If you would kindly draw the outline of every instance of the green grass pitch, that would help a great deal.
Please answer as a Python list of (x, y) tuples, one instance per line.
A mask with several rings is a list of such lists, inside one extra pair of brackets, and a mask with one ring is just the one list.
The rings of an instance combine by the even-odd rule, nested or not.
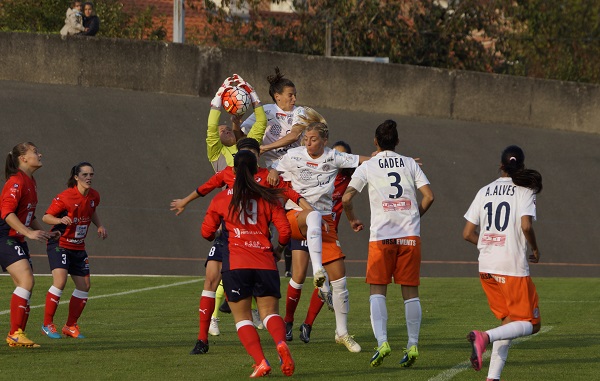
[[(197, 338), (199, 297), (204, 278), (182, 277), (92, 276), (91, 297), (79, 323), (85, 340), (66, 339), (52, 340), (41, 334), (44, 296), (51, 283), (51, 277), (37, 276), (31, 304), (32, 308), (26, 333), (42, 347), (37, 349), (11, 348), (6, 344), (0, 346), (1, 378), (16, 375), (22, 379), (152, 380), (187, 379), (213, 380), (246, 379), (252, 371), (252, 359), (240, 345), (231, 315), (221, 314), (221, 336), (210, 338), (210, 352), (204, 355), (188, 355)], [(296, 372), (291, 379), (306, 380), (423, 380), (442, 381), (485, 380), (489, 358), (480, 373), (472, 370), (468, 362), (471, 347), (464, 336), (472, 329), (488, 330), (498, 324), (489, 309), (478, 279), (474, 278), (423, 278), (420, 292), (423, 314), (419, 347), (420, 356), (413, 367), (406, 369), (397, 366), (407, 337), (399, 286), (391, 285), (388, 291), (388, 335), (392, 353), (379, 368), (369, 368), (369, 361), (376, 345), (369, 319), (368, 287), (362, 279), (349, 279), (350, 301), (349, 330), (364, 350), (356, 355), (334, 342), (334, 314), (324, 307), (314, 324), (310, 344), (298, 340), (298, 329), (305, 316), (310, 295), (310, 279), (306, 284), (295, 318), (294, 339), (289, 345), (296, 363)], [(533, 278), (539, 293), (543, 328), (539, 334), (513, 343), (503, 375), (504, 380), (596, 380), (600, 367), (600, 278)], [(0, 278), (0, 332), (9, 332), (9, 296), (14, 288), (8, 275)], [(259, 333), (265, 353), (273, 368), (270, 378), (286, 378), (280, 373), (274, 343), (265, 330)], [(66, 318), (68, 305), (61, 303), (54, 321), (60, 329)], [(69, 301), (73, 286), (70, 280), (61, 301)], [(287, 279), (282, 278), (282, 293), (285, 294)], [(283, 297), (279, 314), (284, 314)]]

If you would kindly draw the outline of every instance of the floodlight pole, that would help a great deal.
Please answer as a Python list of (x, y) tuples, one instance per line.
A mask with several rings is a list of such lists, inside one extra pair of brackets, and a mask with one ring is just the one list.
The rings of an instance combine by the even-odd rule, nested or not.
[(184, 23), (185, 14), (184, 7), (184, 0), (174, 0), (173, 13), (173, 43), (184, 43), (185, 35), (185, 31), (184, 33), (185, 28)]

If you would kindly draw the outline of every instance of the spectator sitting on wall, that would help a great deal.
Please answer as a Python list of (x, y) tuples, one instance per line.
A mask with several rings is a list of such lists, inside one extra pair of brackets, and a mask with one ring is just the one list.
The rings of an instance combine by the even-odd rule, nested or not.
[(65, 23), (64, 27), (61, 29), (60, 33), (62, 36), (75, 35), (85, 31), (82, 21), (82, 16), (81, 11), (82, 5), (81, 1), (73, 1), (71, 7), (67, 10), (66, 14)]
[(84, 2), (83, 26), (85, 27), (85, 31), (81, 33), (83, 35), (90, 36), (94, 36), (98, 33), (99, 29), (100, 23), (99, 17), (95, 13), (94, 6), (92, 2)]

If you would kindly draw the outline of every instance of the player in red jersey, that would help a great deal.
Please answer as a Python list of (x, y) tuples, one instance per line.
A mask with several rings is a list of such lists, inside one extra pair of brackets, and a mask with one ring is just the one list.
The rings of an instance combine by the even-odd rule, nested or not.
[[(208, 335), (212, 323), (211, 318), (216, 305), (216, 291), (221, 279), (222, 261), (228, 250), (227, 243), (228, 236), (227, 232), (223, 232), (220, 236), (216, 238), (205, 264), (206, 272), (204, 287), (200, 300), (199, 313), (199, 333), (197, 342), (190, 354), (203, 354), (208, 352)], [(231, 188), (235, 180), (235, 173), (231, 167), (227, 167), (214, 175), (207, 181), (183, 199), (176, 199), (171, 202), (171, 210), (176, 211), (176, 215), (181, 214), (190, 202), (200, 197), (204, 197), (212, 191), (226, 186)], [(308, 211), (312, 211), (311, 206), (294, 190), (285, 186), (285, 182), (281, 181), (277, 187), (282, 188), (283, 196), (295, 202)], [(236, 142), (238, 152), (244, 150), (252, 152), (258, 158), (260, 146), (254, 138), (242, 138)], [(266, 187), (270, 187), (267, 181), (269, 171), (264, 168), (258, 168), (254, 177), (255, 181)]]
[(34, 347), (40, 346), (25, 336), (25, 330), (30, 311), (29, 302), (34, 283), (34, 279), (28, 246), (24, 238), (35, 240), (46, 243), (50, 239), (57, 239), (61, 233), (44, 231), (34, 215), (38, 201), (36, 184), (33, 173), (42, 167), (41, 155), (34, 143), (26, 142), (17, 144), (7, 155), (5, 169), (6, 182), (2, 190), (0, 197), (0, 265), (4, 271), (9, 273), (15, 285), (10, 304), (10, 330), (6, 340), (9, 346)]
[[(307, 314), (303, 324), (300, 327), (300, 340), (306, 343), (310, 342), (310, 335), (314, 321), (326, 302), (330, 311), (334, 311), (331, 291), (325, 294), (315, 287), (312, 294)], [(333, 202), (332, 213), (333, 225), (337, 234), (340, 218), (343, 212), (342, 197), (351, 179), (354, 168), (344, 168), (339, 170), (334, 183), (334, 191), (332, 197)], [(350, 145), (343, 141), (338, 141), (331, 146), (335, 150), (351, 154), (352, 153)]]
[(87, 162), (82, 162), (72, 167), (67, 184), (68, 188), (55, 197), (42, 219), (47, 224), (54, 225), (52, 231), (60, 232), (61, 236), (59, 240), (48, 242), (47, 251), (50, 267), (53, 277), (53, 285), (49, 288), (46, 297), (44, 320), (42, 327), (42, 332), (52, 339), (62, 338), (54, 326), (53, 319), (69, 274), (76, 285), (69, 302), (69, 313), (66, 323), (62, 329), (62, 333), (69, 337), (83, 339), (84, 337), (80, 332), (77, 322), (87, 302), (90, 285), (90, 276), (88, 256), (85, 247), (85, 240), (91, 223), (97, 226), (97, 235), (103, 239), (107, 238), (107, 231), (100, 221), (96, 209), (100, 202), (99, 192), (91, 188), (94, 172), (93, 166)]
[(278, 248), (279, 258), (284, 246), (288, 244), (291, 234), (291, 229), (279, 198), (282, 193), (280, 189), (270, 189), (259, 185), (254, 178), (258, 169), (256, 156), (250, 152), (240, 150), (233, 159), (236, 178), (232, 188), (223, 191), (216, 195), (210, 204), (202, 225), (202, 236), (210, 241), (214, 240), (216, 233), (220, 226), (228, 235), (228, 252), (223, 258), (222, 274), (224, 287), (235, 322), (238, 335), (247, 352), (255, 361), (254, 370), (250, 378), (266, 376), (272, 370), (260, 344), (260, 339), (252, 321), (251, 307), (252, 297), (255, 297), (264, 325), (274, 340), (279, 356), (283, 375), (292, 376), (295, 366), (285, 339), (285, 326), (282, 318), (278, 313), (280, 295), (280, 281), (272, 245), (269, 224), (273, 223), (278, 232)]

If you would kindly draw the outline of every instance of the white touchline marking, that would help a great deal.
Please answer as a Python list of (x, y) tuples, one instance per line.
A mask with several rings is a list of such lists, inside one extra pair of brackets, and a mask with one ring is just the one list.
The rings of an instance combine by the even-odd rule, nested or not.
[[(461, 372), (472, 368), (471, 364), (468, 359), (466, 362), (460, 363), (449, 369), (428, 380), (429, 381), (446, 381), (451, 379), (457, 374)], [(537, 334), (531, 335), (515, 339), (512, 341), (510, 346), (512, 347), (528, 340), (540, 334), (545, 333), (549, 331), (554, 327), (551, 326), (543, 326)], [(489, 359), (491, 355), (491, 349), (483, 354), (483, 360)], [(468, 357), (471, 353), (466, 352)]]
[[(108, 297), (121, 296), (135, 293), (148, 291), (158, 289), (166, 288), (183, 285), (200, 282), (204, 279), (195, 279), (193, 280), (179, 282), (171, 284), (149, 287), (145, 288), (126, 291), (117, 293), (101, 295), (91, 296), (87, 300), (94, 299), (104, 298)], [(30, 306), (30, 309), (45, 307), (45, 304), (40, 304), (42, 305)], [(0, 315), (10, 314), (10, 310), (3, 310), (5, 311), (0, 311)], [(69, 304), (69, 301), (62, 301), (58, 304), (62, 305), (65, 304)]]

